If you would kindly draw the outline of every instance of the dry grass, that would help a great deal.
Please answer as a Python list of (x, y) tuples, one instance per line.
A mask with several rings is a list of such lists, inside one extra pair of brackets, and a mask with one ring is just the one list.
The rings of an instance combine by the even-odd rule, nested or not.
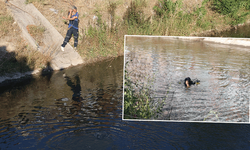
[[(18, 47), (15, 52), (16, 54), (16, 58), (18, 62), (21, 62), (23, 57), (24, 58), (27, 60), (22, 62), (23, 64), (25, 61), (26, 65), (31, 69), (29, 70), (33, 70), (41, 68), (41, 69), (46, 67), (47, 63), (51, 61), (52, 58), (50, 54), (50, 51), (48, 51), (42, 54), (42, 53), (38, 51), (28, 47), (27, 45), (22, 43), (23, 42), (19, 42), (18, 45)], [(18, 61), (19, 60), (21, 61)]]
[[(2, 8), (0, 11), (0, 38), (1, 36), (0, 43), (0, 55), (1, 53), (0, 62), (0, 75), (5, 75), (9, 73), (30, 71), (41, 68), (45, 68), (47, 63), (47, 62), (51, 61), (51, 56), (49, 51), (43, 54), (27, 46), (27, 42), (21, 37), (21, 31), (17, 24), (12, 17), (10, 12), (8, 11), (5, 3), (1, 1), (0, 2), (0, 7)], [(44, 32), (42, 27), (31, 27), (30, 30), (31, 34), (35, 37), (39, 37)], [(8, 43), (9, 45), (5, 45), (3, 44)], [(12, 47), (10, 48), (9, 44)]]
[(10, 13), (7, 9), (4, 2), (0, 1), (0, 8), (1, 6), (0, 13), (0, 36), (1, 38), (5, 36), (9, 35), (9, 33), (13, 32), (14, 28), (13, 23), (14, 21), (10, 14)]
[(41, 26), (29, 25), (26, 27), (30, 35), (35, 39), (38, 44), (38, 45), (42, 46), (43, 44), (43, 40), (42, 42), (43, 38), (43, 35), (45, 31), (45, 27)]
[[(212, 30), (221, 31), (226, 28), (230, 28), (229, 21), (230, 23), (230, 18), (225, 18), (225, 16), (220, 15), (211, 10), (208, 5), (205, 7), (206, 11), (206, 15), (202, 16), (192, 14), (196, 9), (201, 7), (203, 0), (183, 0), (182, 7), (177, 9), (177, 13), (171, 14), (171, 16), (164, 21), (155, 19), (155, 14), (153, 7), (158, 4), (158, 0), (134, 0), (139, 4), (144, 16), (147, 27), (143, 26), (125, 26), (123, 19), (129, 8), (131, 8), (131, 1), (123, 0), (111, 0), (107, 1), (101, 0), (90, 0), (86, 1), (80, 0), (63, 0), (59, 1), (55, 0), (27, 0), (27, 2), (32, 2), (38, 9), (50, 22), (59, 32), (61, 35), (65, 36), (68, 27), (62, 17), (62, 16), (66, 16), (71, 4), (78, 6), (78, 9), (80, 22), (79, 27), (79, 40), (78, 51), (82, 57), (87, 57), (89, 61), (93, 61), (102, 60), (108, 57), (115, 57), (123, 55), (123, 37), (127, 34), (139, 34), (181, 36), (200, 35), (197, 33), (201, 33), (207, 31), (211, 32)], [(1, 26), (0, 31), (8, 30), (5, 32), (1, 32), (1, 34), (11, 33), (13, 29), (10, 25), (5, 27)], [(14, 20), (6, 16), (3, 20), (4, 24), (11, 24)], [(176, 14), (181, 11), (182, 11), (188, 15), (183, 15), (183, 19)], [(89, 32), (91, 27), (95, 29), (90, 32), (95, 32), (92, 36)], [(5, 14), (4, 7), (3, 11), (0, 10), (1, 14)], [(69, 43), (73, 45), (73, 37)], [(198, 20), (202, 24), (196, 25)], [(100, 20), (95, 19), (97, 15)], [(110, 9), (112, 5), (114, 10)], [(4, 5), (3, 1), (0, 5)], [(38, 33), (35, 28), (35, 33)], [(185, 17), (189, 15), (189, 18)], [(105, 30), (102, 26), (105, 26)]]
[(30, 48), (25, 44), (24, 40), (19, 40), (21, 41), (15, 41), (16, 48), (15, 51), (5, 53), (5, 55), (1, 58), (0, 63), (0, 75), (5, 75), (11, 73), (19, 72), (23, 73), (25, 72), (34, 70), (39, 69), (46, 68), (47, 63), (51, 61), (51, 58), (49, 54), (48, 53), (44, 54), (43, 54), (36, 50), (34, 50)]

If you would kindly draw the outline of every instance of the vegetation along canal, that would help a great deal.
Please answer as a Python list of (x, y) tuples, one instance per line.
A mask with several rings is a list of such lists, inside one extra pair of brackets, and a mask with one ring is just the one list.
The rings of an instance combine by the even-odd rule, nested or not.
[[(68, 69), (45, 76), (41, 76), (26, 80), (22, 85), (14, 83), (6, 88), (1, 88), (0, 99), (0, 149), (6, 149), (198, 149), (237, 149), (241, 147), (249, 147), (250, 130), (249, 124), (195, 123), (155, 121), (122, 121), (122, 92), (123, 56), (116, 59), (84, 66), (80, 66)], [(231, 49), (226, 46), (203, 44), (196, 42), (192, 43), (173, 41), (168, 41), (168, 47), (158, 41), (149, 41), (143, 45), (138, 44), (138, 38), (129, 48), (135, 46), (140, 47), (149, 57), (148, 62), (142, 58), (136, 57), (143, 63), (147, 63), (153, 71), (158, 73), (156, 80), (158, 91), (159, 97), (165, 96), (164, 92), (170, 90), (169, 94), (174, 96), (172, 105), (165, 105), (164, 112), (168, 112), (166, 106), (176, 106), (171, 115), (164, 115), (159, 119), (188, 120), (204, 120), (232, 122), (230, 121), (248, 121), (248, 110), (249, 100), (247, 95), (249, 90), (249, 53), (243, 49)], [(200, 84), (189, 89), (183, 87), (182, 81), (187, 75), (201, 80)], [(205, 103), (209, 110), (214, 107), (218, 113), (218, 117), (215, 115), (207, 116), (208, 110), (203, 108)], [(184, 111), (178, 111), (179, 106), (191, 112), (187, 117)], [(155, 54), (148, 48), (155, 48)], [(175, 53), (171, 47), (179, 49)], [(230, 102), (225, 104), (222, 99)], [(221, 104), (215, 100), (221, 100)], [(192, 104), (193, 107), (185, 107)], [(174, 71), (169, 74), (169, 70)], [(167, 86), (167, 82), (172, 83)]]
[[(69, 69), (48, 76), (36, 78), (26, 81), (26, 85), (14, 85), (10, 88), (1, 91), (0, 99), (1, 103), (0, 112), (0, 149), (85, 149), (183, 149), (187, 148), (194, 149), (198, 147), (206, 149), (210, 147), (225, 148), (236, 148), (249, 145), (247, 142), (250, 135), (249, 125), (239, 124), (217, 124), (185, 123), (163, 122), (152, 122), (122, 121), (121, 117), (123, 58), (119, 57), (117, 59), (86, 66), (82, 66)], [(77, 100), (79, 90), (82, 98), (83, 99)], [(238, 143), (233, 146), (227, 143)], [(184, 92), (184, 89), (180, 87)]]
[[(133, 37), (127, 36), (126, 45), (127, 56), (126, 59), (127, 64), (126, 69), (134, 83), (145, 83), (150, 77), (152, 81), (150, 88), (154, 92), (152, 96), (156, 97), (150, 101), (153, 101), (162, 98), (164, 102), (160, 113), (156, 116), (149, 117), (149, 119), (171, 120), (182, 121), (206, 121), (229, 122), (249, 122), (249, 102), (250, 80), (249, 71), (250, 73), (250, 53), (248, 47), (243, 47), (228, 45), (217, 44), (199, 41), (186, 40), (181, 40), (172, 38), (156, 37)], [(187, 77), (200, 80), (200, 84), (192, 86), (189, 88), (184, 87), (184, 79)], [(138, 86), (134, 89), (141, 88)]]

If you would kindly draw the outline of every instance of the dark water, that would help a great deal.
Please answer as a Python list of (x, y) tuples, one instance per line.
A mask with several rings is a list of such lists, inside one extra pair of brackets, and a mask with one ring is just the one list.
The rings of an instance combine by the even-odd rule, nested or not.
[[(213, 149), (223, 149), (250, 148), (250, 126), (242, 124), (212, 124), (190, 123), (158, 122), (154, 122), (122, 121), (121, 116), (123, 58), (119, 58), (115, 60), (108, 61), (86, 66), (81, 66), (55, 73), (50, 77), (39, 77), (28, 80), (22, 85), (16, 84), (8, 88), (1, 90), (0, 99), (0, 149), (101, 149)], [(82, 99), (76, 99), (80, 92)], [(64, 72), (67, 75), (63, 77)]]
[[(126, 61), (133, 60), (133, 61), (129, 63), (128, 72), (132, 72), (131, 75), (137, 81), (146, 76), (154, 76), (154, 81), (152, 89), (155, 91), (155, 97), (163, 97), (167, 95), (163, 109), (163, 113), (160, 117), (154, 119), (167, 120), (192, 121), (205, 121), (232, 122), (249, 122), (249, 113), (250, 69), (250, 53), (249, 48), (214, 44), (210, 43), (178, 40), (173, 38), (145, 37), (127, 37), (126, 48), (129, 53), (127, 54)], [(200, 80), (200, 84), (187, 89), (183, 84), (186, 77), (190, 77), (192, 79), (196, 78)]]

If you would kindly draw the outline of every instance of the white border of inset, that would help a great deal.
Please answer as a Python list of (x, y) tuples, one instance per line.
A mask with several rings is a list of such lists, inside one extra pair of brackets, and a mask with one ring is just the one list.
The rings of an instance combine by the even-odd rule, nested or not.
[[(125, 61), (126, 63), (125, 56), (126, 38), (127, 36), (142, 37), (159, 37), (176, 39), (189, 40), (195, 40), (209, 42), (220, 44), (232, 45), (237, 46), (250, 47), (250, 38), (240, 38), (222, 37), (197, 37), (179, 36), (159, 36), (141, 35), (124, 35), (124, 57), (123, 76), (123, 91), (122, 110), (122, 120), (125, 121), (147, 121), (166, 122), (175, 122), (177, 123), (181, 122), (186, 123), (220, 123), (239, 124), (250, 124), (250, 112), (249, 113), (249, 122), (224, 122), (206, 121), (188, 121), (182, 120), (184, 121), (174, 120), (158, 120), (140, 119), (124, 119), (124, 93), (125, 75)], [(250, 103), (249, 101), (249, 107), (248, 111), (250, 111)], [(249, 52), (250, 54), (250, 50), (249, 48)]]

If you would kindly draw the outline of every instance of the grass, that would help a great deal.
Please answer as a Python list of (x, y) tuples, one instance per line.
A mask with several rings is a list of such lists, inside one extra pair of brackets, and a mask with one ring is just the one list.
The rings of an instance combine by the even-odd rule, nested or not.
[[(13, 28), (12, 24), (14, 21), (12, 17), (8, 13), (6, 14), (7, 10), (5, 6), (2, 11), (0, 11), (0, 35), (1, 38), (7, 35), (9, 35), (10, 32), (12, 32)], [(0, 2), (0, 6), (4, 5), (3, 4), (3, 2)], [(5, 11), (6, 11), (6, 12), (2, 12)]]
[[(30, 71), (41, 68), (45, 68), (48, 62), (51, 61), (51, 57), (50, 50), (43, 54), (38, 51), (34, 50), (26, 44), (25, 40), (21, 37), (21, 31), (20, 29), (14, 21), (14, 20), (8, 11), (4, 2), (0, 2), (0, 5), (2, 9), (0, 11), (0, 33), (1, 41), (4, 41), (9, 43), (12, 44), (15, 49), (11, 51), (5, 46), (4, 45), (1, 47), (5, 47), (2, 53), (2, 51), (0, 51), (1, 55), (0, 60), (0, 76), (7, 75), (10, 73), (20, 72), (23, 73), (27, 71)], [(31, 26), (30, 27), (30, 33), (35, 39), (39, 39), (39, 38), (43, 33), (45, 31), (43, 27)]]
[(41, 46), (42, 44), (43, 46), (43, 40), (42, 42), (44, 31), (45, 33), (45, 27), (41, 26), (29, 25), (26, 27), (30, 35), (36, 40), (37, 44)]
[(215, 116), (216, 117), (216, 121), (220, 121), (218, 115), (220, 114), (216, 111), (212, 111), (212, 109), (208, 114), (203, 120), (204, 121), (205, 121), (209, 118), (212, 119), (209, 117)]
[[(132, 63), (132, 61), (126, 63), (125, 68), (125, 74), (124, 95), (124, 119), (153, 119), (158, 117), (162, 110), (164, 102), (167, 99), (163, 98), (159, 98), (155, 99), (153, 94), (153, 90), (151, 88), (154, 79), (153, 78), (148, 76), (144, 79), (141, 79), (145, 82), (141, 82), (138, 80), (134, 80), (130, 77), (133, 77), (133, 73), (131, 73), (137, 70), (131, 71), (129, 72), (127, 68), (129, 63)], [(141, 75), (142, 78), (145, 75)]]
[[(86, 30), (84, 38), (81, 39), (79, 46), (80, 52), (83, 57), (93, 58), (100, 57), (114, 57), (122, 53), (123, 46), (123, 39), (124, 35), (156, 35), (179, 36), (188, 36), (205, 31), (212, 30), (222, 31), (226, 28), (233, 26), (235, 22), (233, 17), (229, 15), (224, 15), (214, 10), (214, 4), (212, 0), (205, 0), (198, 6), (192, 6), (193, 8), (188, 11), (186, 6), (188, 1), (177, 0), (174, 2), (170, 0), (159, 0), (151, 9), (156, 13), (152, 16), (148, 16), (143, 12), (147, 6), (147, 1), (143, 0), (134, 0), (136, 1), (131, 1), (130, 5), (124, 13), (122, 19), (118, 17), (111, 17), (111, 26), (107, 26), (102, 16), (98, 10), (95, 15), (98, 16), (97, 25), (95, 26), (89, 26)], [(115, 16), (116, 9), (118, 8), (118, 2), (108, 3), (107, 11), (111, 16)], [(246, 14), (245, 19), (242, 19), (243, 22), (250, 16)], [(242, 23), (241, 21), (236, 23)]]
[(211, 0), (213, 9), (219, 13), (229, 17), (233, 20), (230, 22), (232, 25), (236, 25), (242, 23), (246, 21), (246, 16), (250, 14), (249, 12), (250, 8), (249, 0), (240, 0), (242, 1), (234, 0)]
[[(244, 12), (249, 12), (249, 7), (248, 0), (244, 0), (240, 3), (240, 7), (245, 9), (238, 9), (237, 12), (230, 15), (225, 15), (219, 10), (223, 8), (223, 5), (217, 7), (215, 2), (219, 0), (199, 0), (195, 1), (189, 0), (156, 0), (152, 1), (144, 0), (134, 0), (128, 3), (128, 2), (121, 0), (116, 0), (114, 1), (106, 2), (101, 4), (97, 1), (93, 2), (75, 2), (74, 5), (79, 6), (78, 11), (80, 15), (79, 43), (78, 48), (79, 53), (83, 58), (92, 59), (98, 59), (123, 55), (123, 39), (124, 35), (156, 35), (179, 36), (183, 36), (198, 35), (205, 31), (215, 30), (219, 32), (229, 28), (237, 23), (241, 23), (250, 18), (250, 16)], [(65, 2), (60, 5), (55, 1), (50, 1), (49, 4), (54, 7), (58, 7), (59, 11), (62, 15), (67, 12), (66, 7), (70, 4)], [(27, 2), (36, 2), (33, 4), (40, 3), (44, 7), (43, 0), (27, 0)], [(61, 27), (60, 29), (60, 33), (65, 33), (65, 28)], [(93, 16), (97, 16), (99, 19), (93, 20)], [(237, 21), (237, 13), (240, 15)]]
[[(215, 4), (216, 0), (207, 0), (199, 1), (199, 5), (193, 1), (189, 0), (160, 0), (152, 2), (145, 0), (136, 0), (129, 2), (124, 10), (125, 1), (120, 0), (103, 3), (101, 6), (98, 2), (90, 3), (91, 7), (91, 11), (86, 13), (84, 9), (88, 6), (83, 7), (79, 6), (80, 20), (79, 40), (78, 51), (81, 56), (89, 60), (100, 60), (112, 57), (122, 56), (123, 54), (124, 35), (130, 35), (134, 34), (139, 35), (157, 35), (180, 36), (198, 35), (204, 31), (215, 30), (219, 32), (236, 24), (237, 23), (241, 23), (250, 18), (247, 12), (249, 12), (249, 7), (248, 0), (242, 1), (236, 11), (229, 15), (225, 14), (221, 11), (223, 5)], [(6, 10), (5, 3), (1, 1), (2, 10), (0, 10), (1, 14), (5, 14), (0, 16), (0, 35), (3, 37), (13, 32), (13, 19), (10, 15), (6, 15)], [(45, 30), (41, 27), (32, 27), (30, 32), (39, 44), (40, 41), (36, 39), (36, 35), (38, 38)], [(87, 18), (90, 14), (98, 17), (99, 18), (85, 26), (81, 23), (87, 22)], [(44, 4), (44, 0), (27, 0), (26, 3), (41, 3), (43, 8), (48, 6)], [(56, 8), (59, 3), (57, 1), (45, 1)], [(63, 7), (63, 9), (59, 11), (61, 16), (69, 8)], [(80, 5), (85, 4), (85, 1), (78, 4)], [(61, 27), (61, 30), (65, 31), (65, 27)], [(120, 12), (121, 7), (124, 11)], [(66, 4), (64, 1), (62, 5)], [(76, 1), (74, 4), (78, 5)], [(92, 17), (88, 19), (91, 21)], [(229, 1), (236, 2), (234, 0)], [(54, 16), (52, 19), (56, 19)]]
[(2, 58), (0, 61), (0, 74), (1, 76), (6, 75), (10, 73), (13, 73), (18, 72), (23, 73), (29, 71), (33, 71), (33, 70), (41, 68), (41, 69), (46, 68), (47, 63), (51, 60), (49, 53), (47, 53), (43, 54), (36, 50), (34, 50), (30, 48), (22, 41), (21, 40), (18, 44), (17, 42), (18, 47), (15, 51), (6, 53)]
[(45, 0), (26, 0), (25, 3), (27, 4), (31, 3), (36, 2), (44, 3)]
[[(79, 40), (79, 45), (78, 47), (80, 55), (83, 57), (91, 59), (92, 58), (98, 58), (111, 57), (123, 55), (123, 39), (122, 34), (119, 33), (121, 32), (117, 32), (117, 28), (113, 27), (112, 25), (110, 29), (104, 22), (100, 13), (97, 10), (96, 14), (98, 18), (96, 26), (90, 26), (87, 30), (84, 37), (80, 37)], [(110, 13), (114, 15), (114, 12), (110, 9)], [(116, 7), (112, 4), (110, 5), (113, 5), (111, 9)]]

